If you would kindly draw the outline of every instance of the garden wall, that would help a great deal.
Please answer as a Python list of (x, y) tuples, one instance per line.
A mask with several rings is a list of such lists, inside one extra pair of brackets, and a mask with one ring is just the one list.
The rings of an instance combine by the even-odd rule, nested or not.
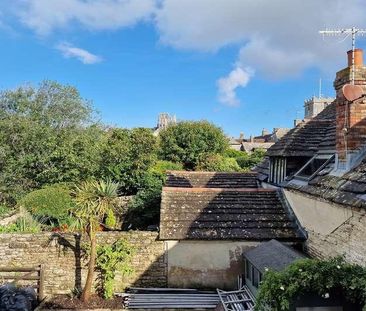
[[(37, 234), (0, 234), (0, 267), (27, 267), (40, 265), (44, 265), (45, 277), (45, 295), (62, 294), (68, 294), (75, 290), (80, 290), (83, 283), (86, 277), (86, 266), (87, 262), (82, 250), (83, 246), (87, 240), (80, 236), (68, 233), (67, 234), (55, 233), (41, 233)], [(125, 239), (131, 243), (135, 249), (135, 253), (132, 265), (134, 269), (134, 273), (128, 277), (119, 275), (116, 278), (116, 291), (122, 291), (124, 287), (133, 286), (146, 286), (162, 287), (166, 286), (167, 280), (167, 266), (164, 254), (164, 242), (158, 240), (158, 233), (152, 232), (131, 231), (129, 232), (104, 232), (98, 233), (98, 243), (112, 243), (119, 239)]]

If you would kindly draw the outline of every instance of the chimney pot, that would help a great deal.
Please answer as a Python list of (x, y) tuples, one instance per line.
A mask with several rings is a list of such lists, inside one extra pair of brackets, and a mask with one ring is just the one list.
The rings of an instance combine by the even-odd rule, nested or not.
[[(354, 63), (356, 67), (362, 67), (363, 65), (363, 50), (358, 48), (354, 50)], [(348, 60), (348, 67), (351, 67), (352, 65), (352, 50), (350, 50), (347, 52)]]

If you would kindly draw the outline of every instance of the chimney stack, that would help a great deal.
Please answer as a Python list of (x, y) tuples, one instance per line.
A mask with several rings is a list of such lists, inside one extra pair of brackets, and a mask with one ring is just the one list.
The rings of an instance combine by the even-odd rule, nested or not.
[[(352, 78), (352, 51), (348, 51), (348, 67), (337, 72), (334, 84), (337, 96), (336, 99), (336, 140), (337, 162), (337, 169), (341, 171), (347, 170), (353, 167), (360, 156), (360, 152), (364, 152), (366, 145), (366, 101), (365, 96), (348, 102), (343, 93), (343, 85), (351, 84)], [(363, 63), (363, 53), (361, 49), (355, 49), (355, 73), (354, 85), (361, 87), (365, 95), (366, 92), (366, 68)]]
[[(354, 63), (356, 67), (362, 67), (363, 65), (363, 50), (361, 49), (355, 49), (354, 52)], [(352, 65), (352, 50), (350, 50), (347, 52), (348, 60), (348, 67), (351, 67)]]

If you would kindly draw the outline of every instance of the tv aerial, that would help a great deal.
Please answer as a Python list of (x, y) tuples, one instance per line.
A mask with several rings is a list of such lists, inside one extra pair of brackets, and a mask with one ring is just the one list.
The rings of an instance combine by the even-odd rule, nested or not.
[(361, 29), (354, 27), (350, 28), (338, 29), (328, 29), (319, 31), (319, 33), (323, 35), (333, 36), (346, 35), (346, 38), (351, 35), (352, 41), (352, 56), (351, 79), (351, 84), (347, 84), (343, 86), (342, 90), (345, 97), (349, 101), (353, 101), (361, 97), (364, 93), (363, 89), (359, 86), (354, 84), (355, 76), (355, 49), (356, 35), (361, 36), (366, 35), (366, 30)]

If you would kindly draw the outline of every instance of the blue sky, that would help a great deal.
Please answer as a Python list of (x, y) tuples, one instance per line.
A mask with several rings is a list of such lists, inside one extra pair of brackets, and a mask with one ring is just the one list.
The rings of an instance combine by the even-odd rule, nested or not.
[[(309, 1), (292, 0), (256, 1), (243, 0), (113, 0), (0, 0), (0, 47), (1, 89), (13, 88), (24, 83), (36, 84), (46, 78), (77, 86), (83, 97), (93, 101), (105, 123), (126, 127), (144, 126), (153, 127), (160, 112), (175, 114), (181, 120), (194, 120), (207, 119), (222, 127), (227, 134), (238, 136), (241, 131), (247, 135), (260, 133), (262, 128), (291, 127), (294, 118), (303, 116), (303, 100), (318, 94), (318, 81), (322, 77), (323, 95), (333, 95), (333, 81), (336, 71), (344, 67), (346, 63), (345, 51), (350, 48), (350, 37), (340, 43), (342, 38), (321, 38), (317, 31), (326, 27), (366, 27), (366, 5), (357, 0), (351, 0), (345, 4), (337, 0)], [(365, 40), (359, 38), (358, 47), (365, 47)]]

